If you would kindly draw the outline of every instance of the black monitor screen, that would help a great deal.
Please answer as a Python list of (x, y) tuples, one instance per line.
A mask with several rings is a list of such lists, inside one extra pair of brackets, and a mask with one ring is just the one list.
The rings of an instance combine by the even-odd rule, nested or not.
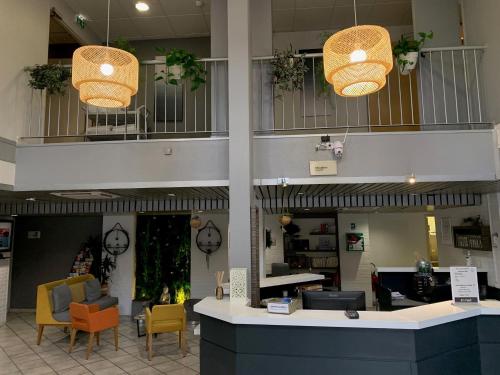
[(342, 291), (338, 292), (332, 291), (309, 291), (307, 292), (303, 292), (302, 296), (303, 302), (303, 309), (326, 310), (348, 310), (346, 309), (364, 311), (366, 310), (365, 297), (365, 291)]

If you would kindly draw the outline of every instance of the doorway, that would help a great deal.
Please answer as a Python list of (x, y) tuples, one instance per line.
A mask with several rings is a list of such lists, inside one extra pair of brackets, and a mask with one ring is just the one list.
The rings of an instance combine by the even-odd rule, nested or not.
[(439, 258), (437, 241), (436, 230), (436, 221), (435, 216), (431, 215), (426, 216), (426, 234), (427, 238), (428, 256), (430, 260), (433, 267), (439, 267)]

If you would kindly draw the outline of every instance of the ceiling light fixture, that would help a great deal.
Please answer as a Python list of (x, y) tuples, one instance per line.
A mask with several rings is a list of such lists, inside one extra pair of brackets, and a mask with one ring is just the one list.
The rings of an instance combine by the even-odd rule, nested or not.
[(170, 197), (174, 197), (177, 195), (174, 193), (168, 193), (167, 195)]
[(356, 0), (354, 0), (354, 12), (355, 26), (340, 31), (332, 35), (325, 43), (323, 49), (323, 59), (325, 79), (334, 86), (334, 90), (338, 95), (346, 97), (357, 97), (373, 93), (383, 88), (386, 83), (386, 77), (393, 68), (392, 47), (389, 33), (385, 28), (373, 25), (364, 25), (358, 26), (357, 21)]
[(411, 185), (414, 185), (416, 182), (416, 178), (414, 174), (413, 173), (407, 178), (407, 182)]
[(135, 7), (138, 11), (143, 12), (147, 12), (150, 8), (148, 4), (144, 2), (140, 1), (138, 1), (137, 3), (136, 1)]
[(29, 197), (24, 200), (29, 201), (33, 202), (36, 201), (36, 198), (34, 197)]
[(79, 91), (80, 99), (84, 103), (100, 107), (111, 108), (118, 108), (130, 106), (131, 96), (136, 94), (138, 90), (138, 76), (139, 64), (137, 58), (128, 52), (120, 49), (109, 47), (110, 9), (110, 0), (108, 0), (107, 33), (106, 42), (106, 46), (101, 46), (93, 45), (80, 47), (73, 53), (72, 76), (72, 84)]

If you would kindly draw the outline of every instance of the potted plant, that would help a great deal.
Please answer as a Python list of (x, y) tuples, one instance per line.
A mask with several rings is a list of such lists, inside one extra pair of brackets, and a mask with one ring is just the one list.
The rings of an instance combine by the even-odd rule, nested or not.
[(64, 94), (67, 84), (68, 79), (71, 77), (71, 73), (69, 69), (58, 64), (50, 64), (38, 65), (32, 66), (24, 69), (29, 73), (30, 77), (28, 84), (31, 88), (39, 90), (46, 90), (49, 95), (57, 94), (62, 95)]
[(291, 45), (290, 48), (282, 51), (275, 50), (274, 58), (271, 61), (273, 80), (274, 85), (282, 91), (282, 92), (300, 90), (303, 88), (304, 76), (308, 69), (308, 68), (305, 64), (305, 59), (304, 55), (296, 55)]
[(103, 294), (107, 294), (108, 290), (108, 284), (110, 280), (111, 272), (116, 269), (116, 262), (107, 254), (106, 254), (101, 263), (101, 270), (100, 275), (101, 289), (103, 293)]
[(136, 48), (133, 47), (128, 40), (122, 37), (119, 37), (112, 45), (112, 47), (128, 52), (133, 55), (135, 56), (136, 54)]
[(174, 48), (167, 52), (164, 48), (157, 48), (156, 50), (165, 56), (166, 70), (161, 72), (156, 78), (156, 80), (166, 80), (169, 84), (178, 85), (181, 80), (191, 80), (191, 91), (197, 90), (200, 86), (206, 82), (206, 71), (202, 63), (200, 63), (194, 54), (186, 52), (185, 50)]
[(402, 75), (408, 75), (416, 66), (418, 60), (418, 56), (421, 49), (426, 40), (429, 40), (433, 38), (433, 33), (432, 31), (428, 33), (422, 32), (418, 33), (419, 39), (412, 39), (402, 35), (400, 40), (396, 44), (393, 48), (393, 53)]

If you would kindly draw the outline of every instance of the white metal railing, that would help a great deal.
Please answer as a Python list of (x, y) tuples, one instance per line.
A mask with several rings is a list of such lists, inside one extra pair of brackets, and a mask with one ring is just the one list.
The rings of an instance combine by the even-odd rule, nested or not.
[(396, 63), (393, 70), (387, 77), (387, 85), (377, 93), (358, 98), (347, 98), (336, 95), (330, 86), (324, 85), (322, 74), (322, 54), (305, 54), (306, 65), (309, 69), (304, 78), (303, 89), (284, 93), (274, 86), (270, 61), (274, 57), (260, 57), (254, 59), (254, 99), (258, 99), (254, 106), (254, 129), (256, 133), (283, 132), (323, 132), (330, 129), (350, 129), (363, 131), (400, 130), (441, 129), (461, 128), (466, 129), (490, 126), (484, 115), (483, 93), (479, 67), (485, 47), (455, 47), (451, 48), (428, 48), (421, 51), (417, 68), (410, 75), (402, 75)]
[(227, 58), (208, 58), (199, 60), (207, 71), (206, 82), (195, 91), (191, 91), (191, 85), (189, 81), (173, 85), (157, 78), (165, 68), (165, 63), (157, 60), (143, 61), (140, 66), (138, 93), (133, 97), (129, 107), (121, 109), (106, 109), (84, 104), (79, 101), (78, 93), (69, 83), (64, 95), (49, 95), (39, 90), (32, 91), (29, 107), (28, 123), (25, 130), (23, 140), (43, 139), (44, 142), (92, 141), (107, 140), (197, 137), (219, 135), (226, 135), (228, 131), (227, 108)]

